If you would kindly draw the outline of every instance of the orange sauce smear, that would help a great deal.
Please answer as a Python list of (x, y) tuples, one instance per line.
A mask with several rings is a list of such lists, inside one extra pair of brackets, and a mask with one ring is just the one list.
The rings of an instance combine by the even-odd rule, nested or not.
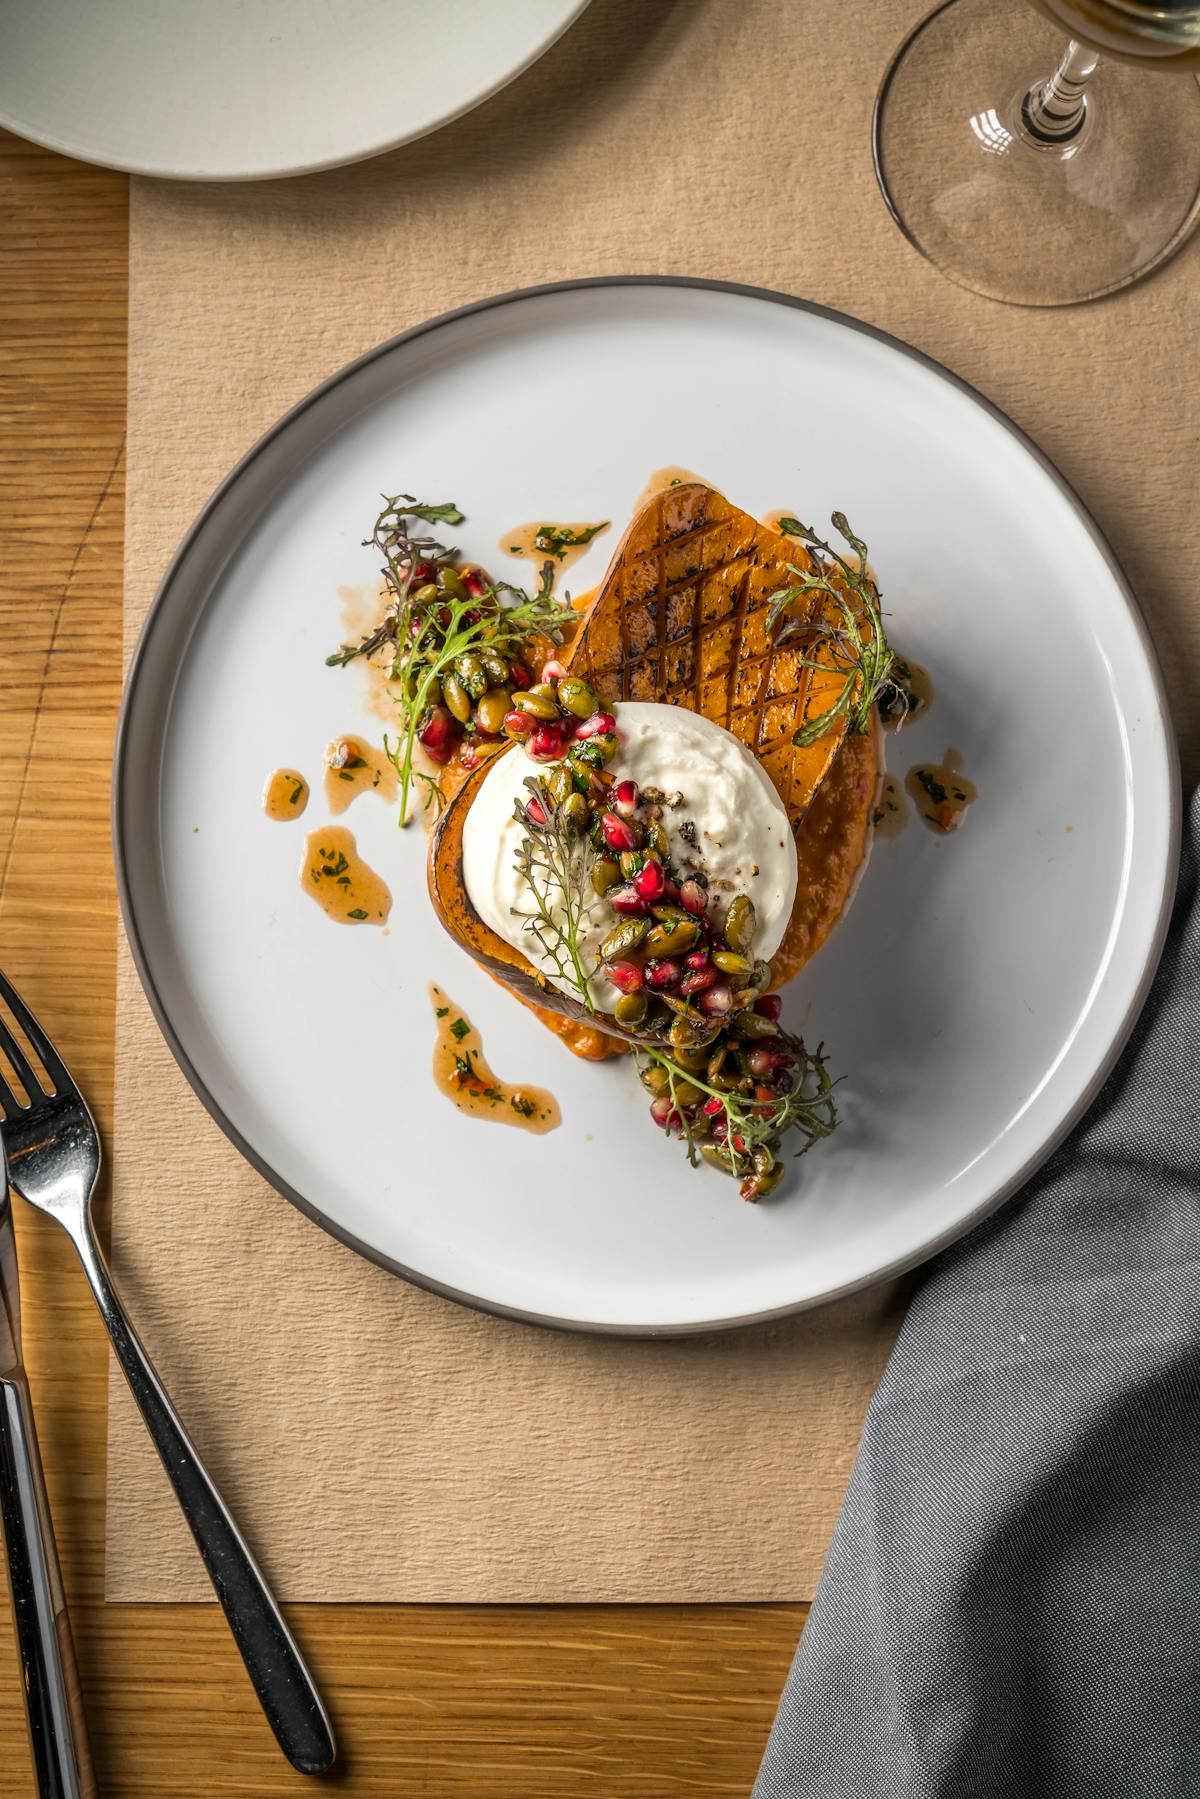
[[(528, 524), (517, 526), (502, 535), (498, 541), (498, 546), (505, 554), (528, 559), (540, 565), (546, 561), (551, 561), (555, 577), (583, 555), (593, 541), (611, 526), (607, 520), (596, 530), (599, 520), (583, 521), (566, 524), (561, 521), (548, 521), (544, 517)], [(591, 532), (592, 536), (587, 543), (558, 546), (552, 550), (540, 547), (535, 540), (542, 531), (564, 530), (574, 534)]]
[(437, 985), (430, 982), (429, 993), (438, 1029), (432, 1064), (435, 1084), (461, 1112), (497, 1123), (516, 1126), (534, 1134), (544, 1134), (561, 1124), (561, 1114), (554, 1096), (544, 1089), (524, 1084), (510, 1084), (499, 1079), (485, 1060), (478, 1031)]
[(380, 876), (368, 866), (359, 854), (353, 834), (344, 827), (326, 824), (310, 831), (307, 836), (299, 876), (303, 889), (329, 917), (342, 924), (384, 924), (390, 912), (392, 900), (390, 890)]
[(395, 769), (385, 754), (360, 737), (348, 734), (331, 741), (325, 752), (325, 795), (330, 812), (336, 815), (345, 811), (362, 792), (373, 791), (389, 803), (396, 801), (398, 781)]
[(978, 788), (962, 771), (962, 757), (956, 749), (949, 747), (942, 762), (917, 765), (906, 776), (906, 787), (915, 804), (917, 814), (928, 828), (940, 835), (948, 835), (961, 827), (968, 809), (978, 797)]
[(262, 801), (263, 809), (269, 819), (279, 822), (285, 822), (299, 817), (305, 811), (310, 791), (308, 783), (298, 771), (290, 768), (279, 768), (269, 775), (264, 786)]

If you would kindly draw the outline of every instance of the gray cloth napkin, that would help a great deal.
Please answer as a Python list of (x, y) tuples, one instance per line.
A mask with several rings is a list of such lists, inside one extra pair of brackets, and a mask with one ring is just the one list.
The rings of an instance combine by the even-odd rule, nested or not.
[(819, 1590), (787, 1682), (752, 1799), (1164, 1799), (1200, 1794), (1200, 911), (1200, 795), (1192, 801), (1174, 921), (1163, 965), (1132, 1041), (1083, 1125), (1011, 1205), (934, 1264), (915, 1299), (873, 1403)]

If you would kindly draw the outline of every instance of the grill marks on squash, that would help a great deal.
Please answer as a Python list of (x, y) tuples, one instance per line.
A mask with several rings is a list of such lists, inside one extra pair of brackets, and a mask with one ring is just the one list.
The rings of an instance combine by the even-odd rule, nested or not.
[[(807, 717), (825, 711), (839, 689), (839, 679), (803, 668), (804, 638), (778, 649), (767, 635), (767, 612), (770, 596), (791, 582), (788, 566), (806, 564), (804, 549), (767, 529), (702, 483), (688, 482), (658, 492), (630, 526), (613, 565), (590, 607), (570, 665), (599, 688), (620, 698), (681, 704), (726, 727), (761, 760), (794, 819), (805, 811), (845, 733), (837, 726), (806, 750), (796, 749), (790, 738)], [(819, 601), (813, 599), (809, 616), (815, 623)]]

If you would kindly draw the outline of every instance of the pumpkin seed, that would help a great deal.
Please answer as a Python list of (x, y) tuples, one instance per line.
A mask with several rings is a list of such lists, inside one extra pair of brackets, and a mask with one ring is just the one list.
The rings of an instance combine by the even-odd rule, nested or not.
[(511, 709), (511, 694), (506, 688), (490, 688), (478, 702), (475, 717), (479, 729), (490, 736), (502, 734), (504, 718)]
[(601, 897), (621, 880), (621, 871), (618, 863), (609, 857), (602, 857), (595, 864), (591, 872), (591, 881), (594, 891)]
[[(645, 1089), (656, 1095), (666, 1092), (669, 1086), (669, 1076), (667, 1070), (657, 1063), (653, 1063), (639, 1071), (639, 1078)], [(637, 995), (627, 995), (622, 998), (644, 997)]]
[(415, 604), (423, 606), (427, 605), (438, 598), (438, 587), (433, 583), (427, 583), (416, 589), (412, 597)]
[(512, 700), (513, 709), (523, 711), (540, 720), (549, 721), (559, 717), (558, 708), (552, 699), (529, 690), (515, 693)]
[[(621, 995), (614, 1008), (614, 1016), (617, 1022), (628, 1028), (636, 1028), (644, 1021), (649, 1007), (648, 998), (643, 991)], [(651, 1091), (658, 1093), (665, 1091), (669, 1083), (664, 1069), (656, 1068), (650, 1072), (663, 1076), (662, 1086), (652, 1086)]]
[(558, 687), (558, 698), (561, 705), (576, 717), (585, 718), (593, 716), (599, 708), (599, 701), (593, 689), (582, 679), (568, 675), (560, 680)]
[(735, 952), (727, 950), (713, 950), (711, 960), (723, 972), (733, 974), (751, 974), (753, 967), (751, 960)]
[(484, 668), (492, 687), (500, 688), (509, 686), (511, 676), (511, 668), (506, 659), (493, 649), (484, 648), (480, 653)]
[(586, 829), (590, 814), (587, 800), (580, 794), (572, 790), (567, 796), (562, 807), (564, 816), (576, 831), (581, 833)]
[(711, 1165), (727, 1175), (734, 1174), (735, 1170), (731, 1163), (730, 1155), (727, 1150), (712, 1144), (702, 1144), (700, 1148), (702, 1157)]
[(710, 1045), (721, 1030), (721, 1022), (702, 1022), (697, 1018), (679, 1015), (672, 1020), (667, 1034), (668, 1040), (675, 1049), (689, 1049)]
[(729, 947), (735, 951), (747, 951), (750, 947), (756, 930), (756, 915), (753, 903), (746, 894), (738, 894), (730, 903), (726, 916), (724, 934)]
[(599, 946), (598, 961), (603, 962), (620, 957), (639, 945), (648, 932), (649, 920), (644, 918), (626, 918), (606, 935)]
[(545, 785), (556, 807), (563, 805), (568, 795), (573, 792), (573, 786), (568, 771), (559, 765), (544, 777)]
[(437, 588), (443, 596), (452, 600), (466, 600), (469, 596), (461, 577), (455, 569), (442, 565), (438, 570), (436, 580)]
[(753, 1192), (749, 1197), (756, 1199), (764, 1196), (773, 1191), (782, 1179), (785, 1171), (784, 1165), (776, 1162), (769, 1172), (762, 1174), (756, 1172), (753, 1178)]
[(672, 918), (655, 925), (645, 940), (646, 954), (652, 958), (679, 955), (693, 948), (700, 936), (700, 925), (693, 919), (682, 920)]
[(675, 1105), (680, 1108), (686, 1108), (692, 1106), (705, 1097), (701, 1089), (689, 1082), (682, 1082), (676, 1081), (673, 1098)]
[(455, 658), (455, 673), (472, 700), (479, 700), (487, 690), (488, 683), (481, 658), (476, 653), (468, 651), (461, 654)]
[(755, 1041), (777, 1036), (781, 1033), (777, 1022), (749, 1009), (737, 1012), (732, 1021), (734, 1032), (744, 1038)]
[(643, 866), (644, 858), (638, 851), (629, 850), (621, 852), (619, 858), (619, 865), (621, 874), (625, 880), (629, 881), (633, 879)]
[(472, 717), (472, 702), (471, 697), (463, 684), (455, 673), (446, 673), (442, 680), (443, 698), (446, 705), (457, 720), (465, 725)]

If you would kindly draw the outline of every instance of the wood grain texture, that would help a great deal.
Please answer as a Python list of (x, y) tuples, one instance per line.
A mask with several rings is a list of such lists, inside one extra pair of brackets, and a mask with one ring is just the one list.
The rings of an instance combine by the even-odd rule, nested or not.
[[(111, 1124), (116, 906), (108, 838), (109, 756), (119, 696), (127, 216), (125, 179), (55, 157), (0, 133), (0, 725), (0, 960), (63, 1047), (106, 1132)], [(293, 1607), (289, 1615), (321, 1681), (340, 1736), (344, 1767), (335, 1790), (353, 1796), (516, 1799), (648, 1799), (748, 1792), (805, 1608), (799, 1606), (486, 1608)], [(267, 1799), (312, 1789), (280, 1762), (215, 1607), (106, 1607), (102, 1598), (106, 1360), (103, 1337), (65, 1238), (22, 1208), (18, 1218), (28, 1359), (102, 1788), (108, 1799)], [(0, 1799), (32, 1796), (6, 1599), (0, 1606)]]

